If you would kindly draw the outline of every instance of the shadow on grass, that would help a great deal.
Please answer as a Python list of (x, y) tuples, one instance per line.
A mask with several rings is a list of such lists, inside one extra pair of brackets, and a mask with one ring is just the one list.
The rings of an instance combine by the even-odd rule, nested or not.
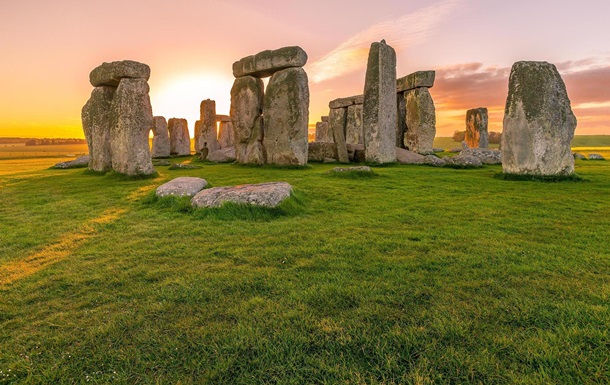
[(511, 181), (524, 181), (547, 182), (586, 182), (587, 180), (576, 174), (568, 175), (552, 175), (548, 176), (542, 175), (528, 175), (514, 174), (504, 173), (500, 172), (495, 174), (494, 177), (495, 179)]
[(83, 172), (83, 175), (94, 176), (103, 176), (112, 181), (136, 181), (140, 180), (155, 179), (160, 175), (156, 171), (151, 174), (140, 174), (131, 176), (114, 171), (102, 172), (88, 169)]
[(331, 178), (343, 179), (362, 180), (368, 180), (377, 178), (381, 176), (373, 171), (363, 171), (359, 170), (343, 171), (339, 172), (330, 170), (322, 175)]
[(293, 191), (290, 197), (276, 207), (267, 207), (257, 206), (227, 202), (220, 207), (212, 208), (193, 208), (191, 204), (191, 197), (177, 197), (173, 196), (161, 197), (157, 197), (155, 191), (151, 191), (143, 200), (143, 204), (148, 205), (154, 205), (160, 208), (191, 215), (196, 219), (237, 220), (261, 222), (265, 222), (284, 217), (292, 217), (300, 214), (304, 211), (305, 201), (303, 194), (298, 191)]

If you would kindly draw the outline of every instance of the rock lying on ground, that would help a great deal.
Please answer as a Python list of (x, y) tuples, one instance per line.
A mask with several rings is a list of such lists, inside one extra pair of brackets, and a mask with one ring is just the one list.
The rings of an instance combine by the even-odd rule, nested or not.
[(605, 159), (602, 155), (598, 154), (589, 154), (588, 159), (591, 160), (605, 160)]
[(579, 153), (573, 153), (573, 155), (574, 159), (585, 160), (587, 159), (583, 154)]
[(446, 161), (440, 158), (435, 155), (426, 155), (424, 158), (424, 162), (422, 163), (429, 165), (437, 167), (442, 167), (446, 165)]
[(79, 168), (83, 168), (88, 166), (90, 160), (90, 156), (88, 155), (83, 155), (71, 161), (57, 163), (51, 168), (58, 169), (66, 169)]
[(451, 166), (458, 166), (467, 168), (471, 168), (482, 167), (482, 163), (480, 159), (474, 156), (470, 155), (461, 154), (453, 157), (444, 157), (443, 159), (446, 163), (446, 165)]
[(338, 159), (337, 147), (335, 143), (325, 142), (308, 142), (308, 162), (323, 162), (326, 158)]
[(433, 152), (436, 153), (444, 152), (445, 150), (442, 148), (433, 148)]
[(484, 164), (488, 164), (492, 165), (497, 164), (502, 164), (502, 155), (501, 151), (481, 148), (469, 148), (461, 151), (460, 155), (467, 156), (473, 156), (477, 158)]
[(218, 163), (223, 163), (234, 162), (236, 159), (236, 152), (235, 147), (228, 147), (213, 152), (208, 155), (206, 159), (211, 162)]
[(190, 177), (178, 177), (160, 186), (156, 190), (156, 196), (160, 197), (171, 196), (176, 196), (181, 197), (186, 196), (193, 197), (207, 186), (208, 182), (204, 178)]
[(178, 163), (173, 163), (169, 168), (169, 170), (186, 169), (197, 169), (202, 168), (202, 166), (190, 164)]
[(331, 172), (338, 173), (352, 172), (365, 173), (372, 173), (372, 169), (370, 167), (366, 166), (355, 166), (353, 167), (336, 167), (331, 170)]
[(283, 182), (269, 182), (271, 183), (252, 184), (235, 186), (211, 188), (200, 192), (192, 198), (191, 203), (196, 208), (218, 207), (222, 206), (225, 202), (230, 202), (240, 204), (244, 204), (267, 207), (276, 207), (289, 197), (293, 190), (290, 184)]
[(403, 164), (421, 164), (425, 163), (425, 156), (402, 148), (396, 147), (396, 159), (398, 163)]
[(171, 162), (169, 160), (165, 159), (154, 159), (153, 161), (153, 165), (156, 166), (170, 166), (171, 164)]

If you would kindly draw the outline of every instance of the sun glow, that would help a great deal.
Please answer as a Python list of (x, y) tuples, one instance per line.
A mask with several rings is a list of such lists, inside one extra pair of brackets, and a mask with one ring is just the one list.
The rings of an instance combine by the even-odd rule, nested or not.
[(163, 116), (167, 119), (174, 118), (184, 118), (188, 120), (189, 131), (193, 137), (194, 122), (200, 118), (200, 104), (202, 100), (209, 99), (216, 101), (216, 113), (221, 114), (228, 115), (230, 108), (230, 92), (234, 79), (226, 75), (214, 74), (190, 74), (165, 80), (158, 86), (151, 84), (150, 95), (154, 116)]

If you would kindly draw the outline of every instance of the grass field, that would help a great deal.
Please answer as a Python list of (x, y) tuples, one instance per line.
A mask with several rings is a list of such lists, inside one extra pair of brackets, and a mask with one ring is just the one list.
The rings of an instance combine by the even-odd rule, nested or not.
[[(326, 173), (333, 165), (316, 165), (298, 170), (215, 165), (187, 171), (158, 167), (158, 178), (128, 182), (111, 175), (96, 176), (77, 170), (47, 170), (61, 158), (0, 160), (0, 383), (21, 384), (171, 384), (509, 384), (605, 384), (610, 382), (610, 161), (576, 161), (576, 171), (586, 181), (553, 183), (504, 181), (492, 177), (502, 169), (494, 165), (474, 170), (441, 169), (424, 166), (395, 166), (376, 168), (374, 178), (335, 178)], [(278, 211), (237, 209), (190, 211), (179, 201), (150, 199), (155, 187), (173, 177), (203, 176), (214, 186), (284, 180), (296, 187), (295, 197)]]

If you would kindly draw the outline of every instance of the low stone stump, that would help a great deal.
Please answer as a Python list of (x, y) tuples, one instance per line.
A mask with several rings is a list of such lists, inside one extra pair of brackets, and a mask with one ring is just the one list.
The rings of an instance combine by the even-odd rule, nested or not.
[(402, 148), (396, 147), (396, 158), (398, 163), (403, 164), (421, 164), (425, 163), (425, 156)]
[(336, 167), (331, 170), (332, 173), (348, 173), (352, 172), (361, 173), (373, 173), (372, 169), (368, 166), (355, 166), (351, 167)]
[(576, 159), (581, 160), (585, 160), (587, 159), (586, 156), (580, 153), (573, 153), (573, 156), (576, 161)]
[(193, 197), (207, 186), (209, 184), (205, 179), (196, 177), (178, 177), (160, 186), (156, 190), (156, 196), (158, 197), (173, 196), (182, 197), (186, 196)]
[(589, 154), (588, 157), (589, 160), (605, 160), (605, 159), (602, 155), (598, 154)]
[(206, 160), (216, 163), (224, 163), (235, 162), (236, 158), (236, 152), (235, 147), (227, 147), (211, 153), (207, 156)]
[(191, 203), (193, 207), (199, 208), (220, 207), (226, 202), (230, 202), (238, 204), (243, 204), (267, 207), (276, 207), (284, 201), (289, 198), (293, 190), (290, 184), (283, 182), (269, 182), (271, 183), (252, 184), (223, 187), (217, 187), (201, 191), (191, 199)]
[(466, 168), (475, 168), (482, 167), (483, 164), (480, 159), (474, 156), (470, 155), (465, 155), (461, 154), (453, 157), (444, 157), (443, 159), (446, 163), (446, 165), (450, 166), (454, 166)]
[(502, 155), (500, 150), (494, 150), (478, 148), (469, 148), (471, 149), (462, 150), (459, 155), (469, 156), (473, 156), (479, 159), (483, 164), (487, 164), (492, 165), (502, 164)]
[(445, 166), (447, 163), (445, 160), (440, 158), (435, 155), (426, 155), (424, 158), (424, 164), (431, 165), (429, 166), (441, 167)]
[(179, 170), (194, 169), (198, 169), (202, 168), (202, 166), (185, 163), (174, 163), (167, 169), (172, 170)]
[(87, 167), (91, 158), (90, 157), (89, 155), (83, 155), (71, 161), (57, 163), (51, 168), (58, 169), (63, 169), (82, 168)]
[(338, 156), (337, 147), (334, 143), (324, 142), (308, 142), (308, 162), (324, 162), (328, 159), (332, 159), (337, 162)]

